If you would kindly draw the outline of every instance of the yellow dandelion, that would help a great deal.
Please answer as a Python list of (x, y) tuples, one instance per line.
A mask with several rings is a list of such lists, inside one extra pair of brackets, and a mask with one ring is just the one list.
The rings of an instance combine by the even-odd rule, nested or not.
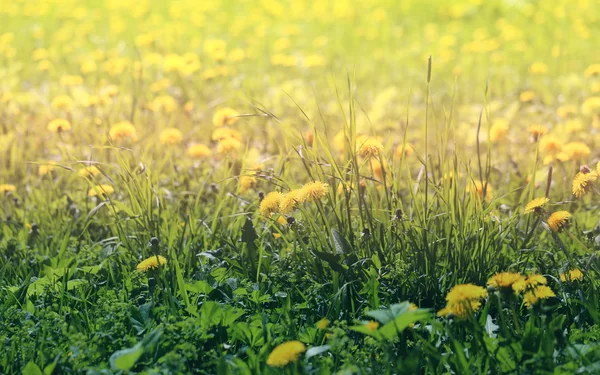
[(554, 232), (558, 232), (562, 230), (566, 225), (567, 227), (568, 222), (572, 215), (567, 211), (558, 211), (551, 214), (547, 221), (549, 228)]
[(536, 97), (536, 96), (535, 92), (531, 91), (523, 91), (525, 92), (520, 93), (519, 98), (520, 101), (524, 103), (530, 102), (533, 101)]
[(316, 323), (316, 327), (319, 329), (324, 330), (329, 326), (330, 321), (326, 318), (325, 317), (321, 319)]
[(281, 213), (285, 214), (289, 213), (298, 207), (298, 205), (302, 202), (301, 197), (303, 193), (300, 189), (292, 190), (283, 196), (280, 202), (279, 208)]
[(533, 212), (537, 214), (541, 213), (543, 209), (543, 208), (549, 201), (549, 199), (545, 197), (539, 197), (541, 198), (536, 198), (531, 201), (526, 205), (524, 213), (527, 214)]
[(114, 124), (109, 131), (109, 135), (112, 140), (117, 141), (127, 139), (136, 140), (136, 130), (134, 126), (128, 121), (123, 121)]
[(561, 273), (560, 276), (560, 280), (563, 282), (570, 282), (579, 281), (583, 280), (583, 274), (581, 270), (577, 269), (572, 269), (565, 274), (565, 273)]
[(493, 189), (491, 185), (487, 182), (483, 183), (478, 180), (473, 180), (467, 187), (467, 192), (470, 192), (482, 199), (484, 198), (484, 186), (485, 188), (485, 200), (489, 202), (493, 199)]
[(242, 140), (242, 136), (240, 132), (236, 130), (230, 128), (224, 127), (220, 127), (222, 128), (216, 128), (213, 132), (211, 138), (211, 139), (215, 141), (219, 141), (230, 138), (233, 138), (240, 141)]
[(447, 316), (451, 314), (459, 318), (463, 319), (479, 309), (481, 305), (481, 300), (487, 296), (487, 291), (485, 288), (472, 284), (462, 284), (458, 285), (455, 285), (448, 293), (446, 297), (447, 306), (438, 312), (438, 316)]
[(598, 75), (600, 74), (600, 64), (596, 63), (591, 65), (587, 68), (586, 68), (584, 72), (584, 76), (587, 78)]
[(519, 273), (506, 272), (502, 272), (494, 275), (488, 280), (487, 285), (492, 286), (498, 288), (512, 288), (513, 284), (525, 278)]
[(372, 332), (379, 328), (380, 324), (379, 322), (375, 321), (370, 321), (366, 323), (365, 326), (368, 330)]
[(182, 132), (178, 129), (174, 128), (168, 128), (164, 130), (163, 130), (160, 135), (160, 143), (164, 145), (174, 145), (178, 144), (182, 141), (183, 137), (183, 136)]
[(574, 178), (572, 184), (572, 191), (574, 195), (578, 198), (582, 197), (585, 194), (593, 189), (595, 181), (597, 180), (598, 176), (596, 172), (587, 172), (589, 173), (578, 172)]
[(242, 142), (234, 138), (225, 138), (227, 139), (222, 139), (218, 144), (217, 148), (217, 152), (222, 155), (231, 153), (237, 150), (242, 147)]
[(47, 126), (47, 130), (52, 133), (60, 133), (69, 131), (71, 129), (71, 125), (69, 121), (65, 119), (55, 119), (51, 121), (50, 121)]
[(257, 182), (257, 181), (256, 177), (248, 175), (243, 175), (245, 176), (240, 176), (239, 181), (239, 185), (240, 193), (243, 193), (250, 189), (254, 188)]
[(551, 288), (545, 285), (540, 285), (529, 291), (525, 293), (524, 298), (524, 302), (527, 307), (530, 307), (538, 302), (543, 299), (552, 298), (550, 297), (555, 297), (555, 293), (553, 292)]
[(360, 145), (358, 153), (361, 157), (367, 158), (378, 157), (383, 150), (383, 145), (379, 140), (372, 138), (368, 138)]
[(575, 142), (570, 142), (564, 145), (563, 151), (568, 155), (570, 160), (582, 160), (588, 157), (591, 153), (591, 149), (586, 144), (582, 142), (577, 141)]
[(79, 176), (84, 177), (94, 177), (100, 174), (101, 173), (99, 169), (95, 166), (91, 165), (93, 166), (88, 166), (83, 168), (78, 171)]
[(529, 290), (539, 285), (543, 285), (547, 284), (547, 279), (543, 275), (537, 274), (532, 274), (515, 281), (512, 285), (513, 290), (518, 294), (526, 290)]
[(72, 98), (66, 95), (61, 95), (54, 98), (51, 103), (51, 107), (54, 109), (67, 111), (73, 108), (74, 102)]
[(38, 174), (39, 176), (43, 176), (50, 173), (56, 168), (56, 164), (58, 164), (54, 161), (49, 161), (47, 165), (40, 165), (38, 168)]
[(588, 98), (582, 103), (581, 107), (581, 111), (584, 115), (589, 116), (600, 113), (600, 96), (595, 96), (593, 97)]
[(305, 184), (300, 190), (299, 198), (300, 202), (307, 202), (316, 201), (320, 200), (328, 194), (329, 190), (329, 185), (320, 181), (316, 181)]
[(163, 266), (167, 264), (167, 259), (163, 256), (157, 255), (159, 256), (152, 256), (140, 262), (136, 267), (137, 271), (141, 272), (145, 272), (149, 270), (150, 269), (155, 269), (159, 267), (160, 266), (158, 265)]
[(0, 196), (3, 196), (8, 194), (8, 193), (16, 191), (16, 186), (11, 184), (0, 184)]
[(209, 158), (212, 154), (212, 153), (211, 149), (207, 146), (203, 144), (194, 144), (188, 148), (186, 152), (189, 157), (196, 159), (202, 159)]
[[(279, 192), (270, 192), (263, 198), (259, 206), (259, 211), (263, 216), (270, 217), (274, 213), (279, 212), (280, 208), (280, 204), (283, 199), (284, 195)], [(282, 216), (279, 217), (282, 218)]]
[(114, 188), (110, 185), (106, 184), (101, 184), (95, 186), (88, 190), (88, 194), (86, 194), (90, 197), (98, 196), (105, 197), (112, 194), (114, 192)]
[(266, 362), (268, 366), (275, 367), (284, 367), (290, 363), (296, 362), (299, 359), (300, 355), (306, 351), (305, 345), (299, 341), (296, 340), (283, 343), (274, 348), (268, 357)]
[(494, 143), (499, 142), (505, 140), (509, 132), (509, 128), (508, 121), (504, 119), (500, 119), (493, 124), (490, 129), (490, 141)]
[(213, 116), (213, 125), (218, 127), (226, 125), (231, 125), (235, 124), (238, 120), (239, 113), (235, 110), (226, 106), (225, 108), (221, 108), (216, 111)]

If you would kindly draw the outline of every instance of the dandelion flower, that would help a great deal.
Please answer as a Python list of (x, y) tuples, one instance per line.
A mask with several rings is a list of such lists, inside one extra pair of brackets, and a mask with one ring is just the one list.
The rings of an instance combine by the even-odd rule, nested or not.
[(186, 152), (189, 157), (196, 159), (202, 159), (209, 158), (212, 154), (212, 153), (211, 149), (207, 146), (203, 144), (196, 144), (189, 147)]
[(586, 68), (584, 72), (584, 76), (587, 78), (598, 75), (600, 74), (600, 64), (596, 63), (591, 65), (587, 68)]
[(471, 284), (461, 284), (453, 287), (446, 296), (447, 306), (438, 312), (438, 316), (445, 316), (452, 314), (457, 317), (463, 319), (479, 309), (481, 305), (481, 300), (487, 296), (487, 291), (485, 288)]
[(93, 166), (88, 166), (83, 168), (78, 171), (79, 176), (84, 177), (94, 177), (100, 174), (101, 173), (99, 169), (95, 166), (91, 165)]
[(582, 173), (584, 172), (578, 172), (574, 178), (572, 184), (572, 191), (574, 195), (578, 198), (582, 197), (584, 195), (592, 190), (594, 186), (594, 182), (597, 180), (598, 176), (596, 172)]
[(515, 281), (512, 285), (513, 290), (518, 294), (523, 291), (532, 289), (539, 285), (543, 285), (547, 284), (547, 279), (543, 275), (537, 274), (532, 274)]
[(212, 121), (213, 121), (213, 125), (218, 127), (226, 125), (233, 125), (238, 121), (238, 117), (239, 113), (235, 110), (228, 107), (218, 109), (214, 114)]
[(50, 173), (56, 168), (56, 164), (58, 164), (54, 161), (49, 161), (48, 164), (44, 165), (40, 165), (38, 168), (38, 174), (39, 176), (43, 176)]
[(591, 149), (585, 143), (577, 141), (578, 142), (570, 142), (564, 145), (563, 151), (568, 155), (570, 160), (582, 160), (588, 157), (591, 153)]
[(376, 321), (370, 321), (366, 323), (365, 326), (368, 330), (372, 332), (376, 330), (380, 325), (380, 323)]
[(242, 140), (242, 136), (241, 133), (236, 130), (230, 128), (224, 127), (220, 127), (222, 128), (216, 128), (213, 132), (211, 138), (211, 139), (215, 141), (219, 141), (230, 138), (233, 138), (240, 141)]
[(303, 192), (299, 189), (292, 190), (284, 195), (280, 202), (279, 208), (281, 213), (287, 214), (296, 209), (298, 205), (302, 202), (302, 198)]
[(467, 188), (467, 192), (471, 192), (478, 196), (480, 199), (484, 199), (484, 185), (485, 187), (485, 197), (486, 201), (490, 202), (493, 197), (493, 189), (490, 184), (486, 182), (485, 184), (478, 180), (474, 180)]
[(494, 275), (488, 280), (487, 285), (492, 286), (498, 288), (512, 288), (513, 284), (525, 278), (519, 273), (506, 272), (502, 272)]
[(567, 211), (558, 211), (551, 214), (547, 221), (549, 228), (554, 232), (559, 232), (568, 224), (568, 220), (571, 218), (571, 214)]
[(89, 190), (87, 195), (90, 197), (98, 196), (102, 196), (102, 197), (110, 195), (114, 192), (114, 188), (110, 185), (106, 184), (100, 184), (102, 185), (97, 185), (90, 189)]
[(327, 318), (323, 318), (317, 322), (316, 325), (317, 328), (323, 330), (325, 330), (328, 326), (330, 322)]
[(160, 135), (160, 143), (164, 145), (174, 145), (178, 144), (182, 141), (183, 137), (182, 133), (179, 129), (173, 128), (168, 128), (164, 130), (163, 130)]
[(66, 111), (70, 110), (73, 106), (73, 99), (66, 95), (61, 95), (54, 98), (51, 103), (51, 107), (58, 110), (62, 110)]
[(320, 181), (316, 181), (305, 184), (300, 190), (300, 202), (307, 202), (316, 201), (320, 200), (328, 194), (329, 189), (329, 185)]
[(159, 256), (152, 256), (142, 261), (137, 265), (136, 269), (140, 272), (145, 272), (149, 270), (150, 269), (154, 269), (159, 267), (159, 263), (162, 266), (167, 264), (167, 259), (163, 256), (157, 255)]
[(382, 143), (378, 140), (373, 138), (368, 138), (360, 145), (358, 153), (362, 157), (367, 158), (378, 157), (381, 152), (383, 152), (383, 147)]
[(71, 129), (71, 125), (69, 121), (65, 119), (56, 119), (54, 120), (53, 120), (48, 123), (47, 130), (52, 133), (60, 133), (69, 131)]
[(555, 293), (553, 292), (551, 288), (545, 285), (540, 285), (529, 291), (525, 293), (524, 298), (524, 302), (527, 307), (530, 307), (535, 304), (540, 300), (555, 297)]
[(3, 196), (10, 192), (12, 192), (16, 191), (16, 186), (11, 184), (0, 184), (0, 196)]
[(231, 153), (242, 147), (242, 142), (234, 138), (227, 138), (220, 141), (217, 147), (217, 152), (222, 155)]
[(241, 193), (243, 193), (250, 189), (251, 189), (256, 185), (257, 181), (256, 177), (247, 175), (243, 175), (245, 176), (240, 176), (239, 181), (240, 194)]
[(134, 126), (128, 121), (123, 121), (115, 124), (110, 128), (109, 135), (112, 140), (117, 141), (123, 140), (128, 138), (134, 140), (136, 139), (136, 130)]
[(541, 213), (543, 208), (549, 201), (549, 199), (545, 197), (541, 197), (532, 200), (526, 205), (524, 213), (527, 214), (533, 212), (537, 214)]
[(519, 100), (524, 103), (530, 102), (534, 100), (536, 96), (535, 92), (531, 91), (525, 91), (519, 94)]
[(306, 351), (305, 345), (299, 341), (296, 340), (283, 343), (274, 348), (268, 357), (266, 362), (268, 366), (275, 367), (283, 367), (291, 363), (295, 362), (299, 359), (300, 355)]
[(274, 213), (279, 212), (280, 208), (280, 204), (284, 196), (281, 192), (270, 192), (264, 197), (259, 206), (259, 211), (263, 216), (270, 217)]
[(565, 273), (561, 273), (560, 275), (560, 279), (563, 283), (568, 281), (570, 282), (579, 281), (583, 280), (583, 273), (578, 269), (572, 269), (565, 274)]
[(508, 121), (503, 119), (497, 121), (491, 126), (490, 131), (490, 140), (494, 143), (499, 142), (505, 140), (509, 132), (509, 128)]
[(600, 96), (595, 96), (593, 97), (588, 98), (582, 103), (581, 107), (581, 111), (584, 115), (589, 116), (593, 115), (597, 113), (600, 113)]

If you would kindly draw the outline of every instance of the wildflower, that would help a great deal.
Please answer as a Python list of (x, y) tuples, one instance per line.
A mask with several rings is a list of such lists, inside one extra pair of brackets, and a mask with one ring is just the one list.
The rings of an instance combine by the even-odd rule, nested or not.
[(122, 121), (115, 124), (110, 128), (109, 135), (112, 140), (117, 141), (123, 140), (128, 138), (134, 140), (136, 139), (136, 130), (134, 126), (130, 122), (126, 121)]
[(593, 64), (586, 68), (584, 72), (584, 76), (587, 78), (598, 75), (600, 74), (600, 64)]
[(183, 136), (180, 130), (175, 128), (168, 128), (164, 130), (163, 130), (160, 135), (160, 143), (164, 145), (174, 145), (178, 144), (182, 141), (183, 137)]
[(571, 214), (567, 211), (558, 211), (551, 214), (547, 221), (549, 228), (554, 232), (559, 232), (568, 224), (568, 220), (571, 218)]
[(252, 188), (256, 185), (257, 181), (256, 177), (247, 175), (239, 177), (239, 181), (240, 193), (243, 193)]
[(367, 158), (378, 157), (381, 152), (383, 152), (383, 147), (382, 143), (378, 140), (373, 138), (368, 138), (363, 142), (359, 148), (359, 156)]
[(524, 302), (527, 307), (530, 307), (538, 302), (539, 300), (548, 298), (555, 297), (555, 293), (553, 292), (551, 288), (545, 285), (542, 285), (535, 287), (536, 288), (525, 293), (524, 298)]
[(316, 323), (316, 326), (318, 329), (325, 330), (328, 326), (330, 322), (327, 318), (324, 317)]
[(568, 155), (570, 160), (581, 160), (586, 158), (590, 155), (591, 151), (589, 147), (585, 143), (581, 142), (569, 142), (564, 146), (563, 151)]
[(448, 314), (452, 314), (457, 317), (463, 319), (479, 309), (481, 305), (481, 300), (487, 296), (487, 292), (485, 288), (471, 284), (461, 284), (453, 287), (446, 296), (447, 306), (438, 312), (438, 316), (447, 316)]
[(543, 208), (549, 201), (549, 199), (545, 197), (539, 197), (541, 198), (536, 198), (531, 201), (526, 205), (524, 213), (527, 214), (533, 212), (537, 214), (541, 213)]
[(581, 107), (581, 110), (584, 115), (589, 116), (593, 115), (600, 112), (600, 96), (596, 96), (588, 98), (582, 103)]
[(519, 94), (519, 100), (524, 103), (533, 101), (534, 100), (536, 96), (535, 92), (531, 91), (525, 91)]
[(220, 154), (227, 154), (240, 148), (242, 145), (241, 141), (238, 140), (234, 138), (227, 138), (220, 141), (217, 147), (217, 152)]
[(302, 202), (301, 197), (303, 194), (301, 189), (292, 190), (283, 196), (280, 202), (279, 207), (281, 213), (286, 214), (290, 213), (292, 211)]
[(48, 123), (47, 130), (51, 132), (52, 133), (60, 133), (68, 131), (71, 129), (71, 125), (69, 121), (65, 119), (57, 119), (53, 120)]
[(79, 170), (78, 173), (81, 177), (94, 177), (100, 174), (101, 173), (99, 169), (97, 167), (92, 165), (92, 166), (85, 167)]
[(531, 136), (533, 142), (536, 142), (540, 136), (544, 135), (547, 131), (547, 128), (546, 128), (540, 124), (541, 125), (532, 125), (527, 128), (527, 131)]
[(502, 272), (496, 274), (489, 279), (486, 285), (492, 286), (498, 288), (512, 288), (513, 284), (523, 279), (524, 278), (521, 274), (517, 273), (507, 272)]
[(48, 164), (44, 165), (40, 165), (38, 168), (38, 174), (39, 176), (43, 176), (50, 173), (56, 168), (55, 165), (58, 164), (54, 161), (49, 161)]
[(598, 177), (598, 173), (589, 171), (591, 172), (586, 173), (582, 172), (578, 172), (575, 176), (572, 183), (572, 191), (574, 195), (578, 198), (582, 197), (585, 194), (593, 189), (594, 183)]
[[(288, 224), (288, 220), (282, 215), (279, 215), (276, 221), (278, 223), (281, 225), (286, 225)], [(279, 209), (279, 207), (277, 204), (277, 209)]]
[(329, 184), (318, 181), (314, 181), (306, 184), (300, 189), (300, 202), (307, 202), (316, 201), (320, 200), (328, 194), (329, 188)]
[(157, 256), (152, 256), (142, 261), (137, 265), (136, 269), (140, 272), (145, 272), (149, 270), (150, 269), (154, 269), (159, 267), (159, 265), (166, 265), (167, 261), (165, 257), (159, 255)]
[(90, 189), (89, 190), (87, 195), (90, 197), (97, 196), (103, 196), (101, 197), (107, 196), (113, 193), (114, 192), (114, 188), (110, 185), (106, 184), (100, 184), (102, 185), (97, 185)]
[(491, 142), (495, 143), (501, 141), (505, 139), (508, 133), (509, 129), (508, 122), (504, 119), (502, 119), (497, 121), (491, 126), (490, 131), (490, 138)]
[(366, 323), (365, 326), (368, 330), (372, 332), (376, 330), (380, 325), (380, 323), (376, 321), (370, 321)]
[(535, 62), (531, 64), (529, 68), (529, 72), (533, 74), (541, 74), (539, 75), (546, 74), (548, 71), (548, 67), (545, 63), (541, 62)]
[(190, 146), (187, 150), (187, 155), (195, 159), (202, 159), (210, 157), (212, 154), (212, 152), (209, 147), (203, 144), (197, 144)]
[(290, 363), (296, 362), (299, 359), (300, 355), (306, 351), (306, 346), (301, 342), (296, 340), (292, 340), (281, 344), (274, 348), (270, 354), (267, 359), (267, 365), (274, 367), (283, 367)]
[(216, 128), (213, 132), (211, 138), (212, 140), (216, 141), (220, 141), (224, 139), (231, 138), (237, 139), (237, 140), (241, 141), (242, 137), (241, 133), (236, 130), (225, 127), (220, 127), (222, 128)]
[(73, 106), (73, 99), (66, 95), (61, 95), (54, 98), (51, 103), (51, 107), (58, 110), (63, 110), (67, 111), (71, 109)]
[[(486, 201), (490, 202), (493, 197), (493, 189), (489, 183), (485, 182), (485, 184), (478, 180), (474, 180), (467, 188), (467, 192), (471, 192), (478, 196), (481, 199), (485, 198)], [(484, 194), (484, 186), (485, 188), (485, 197)]]
[(259, 208), (260, 213), (264, 216), (269, 217), (274, 213), (278, 212), (280, 209), (280, 204), (284, 196), (281, 192), (269, 192), (263, 199), (260, 203)]
[(573, 269), (569, 271), (567, 272), (569, 273), (561, 273), (560, 276), (560, 280), (563, 282), (567, 282), (567, 281), (571, 282), (584, 280), (583, 279), (583, 273), (578, 269)]
[(531, 274), (516, 281), (511, 285), (515, 293), (520, 293), (523, 291), (528, 290), (534, 288), (539, 285), (544, 285), (548, 283), (545, 277), (539, 274)]
[(12, 192), (16, 191), (16, 186), (11, 184), (0, 184), (0, 196), (2, 196), (6, 195), (10, 192)]
[(213, 125), (218, 127), (226, 125), (233, 125), (238, 121), (238, 117), (239, 113), (235, 110), (229, 107), (225, 107), (217, 110), (213, 116)]
[(402, 144), (400, 144), (395, 148), (393, 158), (398, 160), (402, 159), (402, 156), (407, 157), (413, 155), (415, 146), (411, 144), (407, 143), (406, 145)]

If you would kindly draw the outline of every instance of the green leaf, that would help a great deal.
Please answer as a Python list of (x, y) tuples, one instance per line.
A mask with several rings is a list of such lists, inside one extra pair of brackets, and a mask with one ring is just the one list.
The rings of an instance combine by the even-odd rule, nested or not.
[(144, 350), (142, 345), (139, 343), (134, 346), (134, 347), (121, 350), (114, 352), (110, 357), (109, 361), (112, 369), (115, 370), (120, 370), (127, 371), (131, 369), (142, 355)]
[(329, 345), (325, 345), (321, 346), (313, 347), (307, 350), (305, 355), (306, 359), (308, 359), (312, 357), (323, 353), (328, 351), (332, 347)]
[(331, 229), (334, 244), (336, 251), (337, 254), (348, 254), (352, 251), (352, 247), (351, 246), (342, 234), (334, 228)]
[(44, 375), (39, 367), (32, 361), (29, 361), (23, 369), (23, 375)]
[(194, 293), (208, 295), (215, 289), (207, 282), (203, 280), (198, 280), (193, 283), (186, 283), (186, 289), (191, 292)]

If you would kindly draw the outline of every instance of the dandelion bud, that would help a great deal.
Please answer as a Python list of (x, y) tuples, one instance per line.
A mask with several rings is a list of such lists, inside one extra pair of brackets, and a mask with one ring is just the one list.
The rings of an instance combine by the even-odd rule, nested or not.
[(395, 213), (395, 217), (397, 220), (401, 220), (403, 216), (403, 211), (401, 209), (397, 209)]
[(580, 172), (586, 174), (591, 172), (591, 169), (586, 165), (581, 165), (580, 168)]
[(294, 217), (290, 216), (289, 215), (286, 219), (288, 224), (291, 225), (293, 225), (296, 221), (296, 219)]
[(157, 283), (155, 278), (154, 277), (150, 277), (149, 279), (148, 277), (148, 285), (150, 288), (154, 288), (155, 287)]
[(369, 228), (364, 228), (362, 232), (362, 236), (366, 237), (370, 236), (370, 232)]
[(490, 285), (488, 285), (487, 288), (487, 292), (491, 294), (491, 293), (495, 292), (496, 288), (494, 286)]
[(39, 226), (37, 224), (33, 223), (31, 225), (31, 233), (37, 233), (39, 229)]
[(259, 202), (262, 202), (265, 197), (264, 192), (260, 191), (258, 194), (259, 200)]
[(154, 237), (152, 237), (150, 241), (150, 244), (153, 246), (158, 246), (159, 242), (158, 238)]

